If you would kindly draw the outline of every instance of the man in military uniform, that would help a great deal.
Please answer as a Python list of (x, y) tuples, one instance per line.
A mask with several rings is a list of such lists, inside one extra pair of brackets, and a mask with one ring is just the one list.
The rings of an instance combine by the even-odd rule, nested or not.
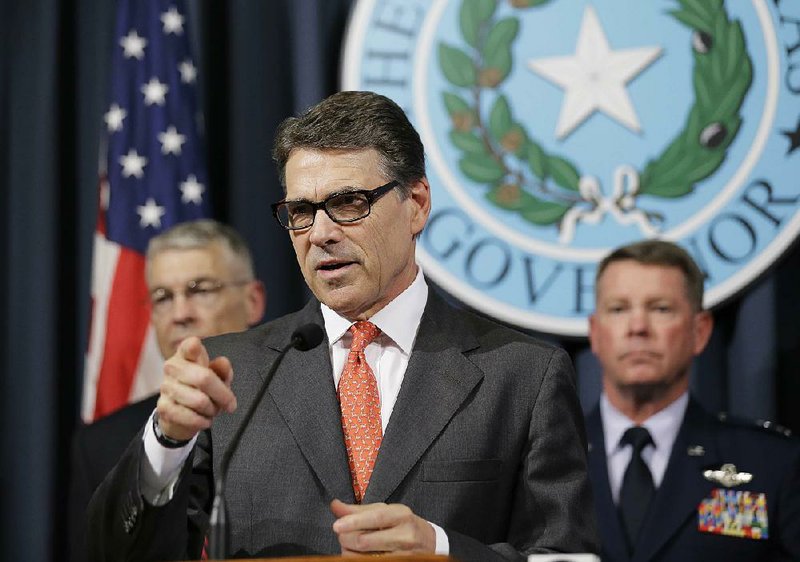
[(727, 422), (704, 411), (688, 394), (690, 368), (693, 358), (704, 350), (714, 325), (711, 315), (702, 308), (703, 274), (689, 255), (674, 244), (662, 241), (646, 241), (619, 248), (599, 263), (596, 280), (596, 309), (590, 320), (590, 344), (603, 369), (603, 392), (599, 404), (588, 417), (589, 463), (604, 562), (643, 561), (647, 562), (800, 560), (800, 442), (784, 434), (747, 424)]

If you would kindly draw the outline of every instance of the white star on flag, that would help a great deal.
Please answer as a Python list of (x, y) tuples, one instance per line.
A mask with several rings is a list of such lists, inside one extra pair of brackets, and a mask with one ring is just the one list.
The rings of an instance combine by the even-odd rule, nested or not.
[(596, 111), (600, 110), (619, 123), (635, 132), (639, 132), (641, 128), (634, 108), (626, 89), (628, 83), (660, 56), (662, 49), (657, 46), (615, 50), (611, 49), (593, 6), (586, 6), (584, 13), (574, 55), (530, 60), (527, 65), (532, 71), (563, 88), (565, 93), (555, 135), (560, 139), (566, 137)]
[(120, 40), (120, 45), (123, 47), (125, 59), (132, 57), (142, 61), (144, 55), (144, 49), (147, 44), (147, 40), (139, 36), (135, 30), (131, 30), (128, 34)]
[(179, 64), (178, 69), (181, 76), (181, 81), (186, 84), (191, 84), (195, 82), (197, 74), (197, 69), (193, 64), (191, 60), (185, 60)]
[(177, 35), (183, 34), (183, 28), (184, 18), (173, 5), (168, 11), (161, 14), (160, 18), (163, 24), (163, 32), (166, 34), (174, 33)]
[(123, 109), (115, 103), (111, 105), (111, 106), (108, 112), (104, 114), (104, 120), (110, 133), (122, 130), (123, 121), (127, 115), (127, 111)]
[(165, 105), (165, 96), (169, 89), (167, 85), (159, 81), (156, 77), (152, 77), (149, 82), (141, 87), (141, 91), (144, 95), (144, 102), (147, 107), (154, 104), (161, 106)]
[(134, 176), (137, 178), (142, 178), (144, 174), (144, 168), (147, 163), (147, 158), (139, 155), (135, 149), (130, 149), (125, 156), (120, 157), (120, 163), (123, 168), (122, 173), (123, 177), (129, 177)]
[(144, 206), (137, 206), (137, 212), (140, 216), (140, 226), (143, 227), (151, 226), (155, 228), (160, 228), (161, 224), (161, 218), (165, 213), (164, 207), (157, 205), (153, 198), (148, 198)]
[(171, 126), (164, 132), (157, 134), (158, 139), (161, 144), (161, 152), (166, 155), (171, 153), (177, 155), (181, 154), (181, 147), (186, 140), (186, 136), (178, 133), (174, 126)]
[(194, 203), (198, 205), (202, 203), (202, 195), (205, 189), (206, 188), (202, 184), (198, 182), (196, 177), (194, 174), (190, 174), (185, 181), (179, 184), (179, 187), (182, 193), (181, 201), (184, 203)]
[(141, 305), (141, 295), (147, 293), (144, 257), (151, 237), (176, 224), (211, 216), (211, 187), (208, 183), (206, 156), (196, 116), (199, 111), (196, 87), (200, 79), (190, 43), (192, 13), (185, 6), (194, 0), (113, 0), (117, 17), (110, 43), (109, 96), (101, 114), (102, 137), (99, 164), (100, 202), (94, 239), (93, 270), (91, 286), (92, 314), (83, 381), (81, 416), (88, 423), (158, 391), (163, 356), (159, 353), (148, 308)]

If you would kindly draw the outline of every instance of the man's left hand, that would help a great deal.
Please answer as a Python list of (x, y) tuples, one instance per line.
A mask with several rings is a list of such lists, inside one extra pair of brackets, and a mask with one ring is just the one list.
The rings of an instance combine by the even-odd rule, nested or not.
[(385, 552), (404, 554), (435, 553), (436, 541), (435, 531), (429, 522), (417, 516), (406, 505), (377, 503), (360, 505), (347, 504), (339, 500), (333, 500), (330, 507), (337, 519), (333, 525), (333, 530), (337, 534), (343, 555)]

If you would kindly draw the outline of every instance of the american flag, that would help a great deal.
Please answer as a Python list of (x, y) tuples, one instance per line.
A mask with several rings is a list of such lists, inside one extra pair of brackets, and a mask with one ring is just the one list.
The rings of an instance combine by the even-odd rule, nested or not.
[(196, 92), (197, 71), (190, 49), (185, 4), (182, 0), (119, 0), (113, 47), (110, 104), (104, 116), (105, 130), (100, 162), (100, 206), (94, 242), (92, 284), (92, 316), (83, 387), (82, 416), (87, 423), (157, 391), (161, 378), (162, 359), (149, 323), (148, 295), (144, 275), (144, 253), (150, 238), (178, 222), (211, 216), (206, 189), (207, 175), (199, 128), (201, 122)]

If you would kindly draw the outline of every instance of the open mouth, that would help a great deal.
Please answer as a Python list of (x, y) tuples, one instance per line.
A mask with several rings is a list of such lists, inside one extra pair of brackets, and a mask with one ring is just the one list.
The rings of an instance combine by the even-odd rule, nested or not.
[(323, 271), (330, 272), (340, 270), (354, 263), (355, 262), (351, 262), (348, 261), (344, 262), (328, 262), (320, 264), (317, 268), (319, 271)]

